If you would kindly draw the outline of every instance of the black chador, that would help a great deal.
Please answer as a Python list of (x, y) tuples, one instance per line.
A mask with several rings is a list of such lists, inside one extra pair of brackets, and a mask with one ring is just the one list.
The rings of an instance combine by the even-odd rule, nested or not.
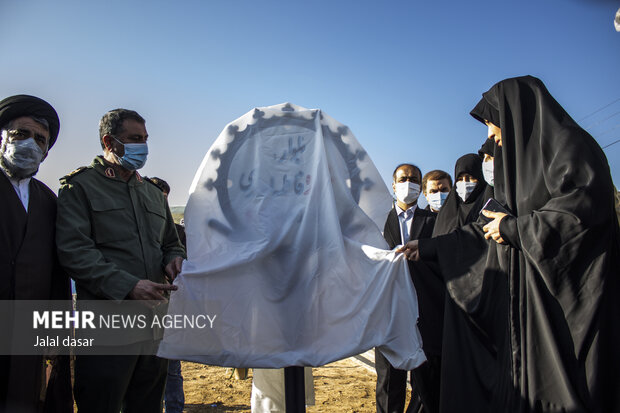
[[(527, 76), (502, 81), (491, 87), (471, 114), (479, 120), (489, 122), (501, 129), (501, 150), (494, 158), (494, 196), (511, 214), (503, 218), (499, 229), (505, 245), (481, 238), (482, 224), (478, 222), (419, 245), (421, 258), (438, 256), (450, 296), (468, 318), (461, 325), (477, 343), (477, 350), (468, 365), (471, 370), (459, 373), (471, 393), (455, 392), (442, 399), (442, 411), (537, 412), (620, 412), (620, 324), (620, 294), (618, 226), (614, 209), (614, 190), (606, 157), (596, 141), (574, 121), (549, 93), (540, 80)], [(482, 242), (488, 243), (487, 254), (480, 255)]]

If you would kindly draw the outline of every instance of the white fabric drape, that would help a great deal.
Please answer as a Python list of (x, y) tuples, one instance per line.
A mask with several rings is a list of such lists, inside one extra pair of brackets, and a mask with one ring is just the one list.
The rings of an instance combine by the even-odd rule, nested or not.
[[(286, 412), (285, 383), (285, 374), (284, 369), (252, 369), (251, 411), (253, 413)], [(305, 405), (310, 406), (315, 405), (315, 396), (312, 369), (307, 366), (304, 370), (304, 383)]]
[(319, 110), (308, 110), (289, 103), (252, 110), (227, 126), (207, 153), (195, 177), (185, 215), (188, 249), (188, 259), (175, 283), (180, 289), (171, 296), (169, 315), (205, 315), (213, 318), (212, 328), (183, 328), (166, 331), (158, 355), (221, 366), (275, 368), (290, 366), (319, 366), (378, 347), (396, 368), (413, 369), (425, 360), (416, 323), (418, 315), (417, 300), (404, 257), (388, 250), (380, 230), (391, 207), (391, 196), (374, 165), (349, 129)]

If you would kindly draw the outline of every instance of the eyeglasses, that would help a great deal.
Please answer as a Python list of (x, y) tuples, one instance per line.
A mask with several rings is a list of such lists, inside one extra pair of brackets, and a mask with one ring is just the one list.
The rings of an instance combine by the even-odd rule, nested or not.
[(48, 137), (34, 132), (30, 130), (26, 129), (14, 129), (12, 130), (8, 130), (7, 134), (10, 140), (23, 140), (31, 138), (34, 138), (35, 142), (42, 148), (46, 149), (48, 144)]

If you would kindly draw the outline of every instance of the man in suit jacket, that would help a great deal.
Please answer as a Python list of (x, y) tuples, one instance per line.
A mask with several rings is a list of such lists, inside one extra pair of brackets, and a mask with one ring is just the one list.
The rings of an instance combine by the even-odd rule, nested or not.
[[(412, 320), (412, 328), (417, 322), (423, 341), (423, 347), (428, 361), (411, 373), (411, 381), (414, 391), (407, 412), (417, 412), (420, 408), (420, 401), (424, 406), (424, 412), (438, 412), (440, 363), (443, 320), (444, 286), (431, 264), (427, 263), (409, 261), (409, 269), (417, 293), (419, 309), (419, 320)], [(384, 229), (384, 236), (391, 249), (410, 240), (432, 237), (436, 214), (417, 207), (417, 200), (419, 196), (422, 173), (417, 166), (410, 164), (402, 164), (397, 166), (394, 172), (392, 185), (396, 198), (394, 207), (388, 215)], [(375, 351), (375, 362), (377, 374), (376, 400), (378, 413), (402, 413), (405, 405), (407, 371), (393, 368), (379, 351)]]

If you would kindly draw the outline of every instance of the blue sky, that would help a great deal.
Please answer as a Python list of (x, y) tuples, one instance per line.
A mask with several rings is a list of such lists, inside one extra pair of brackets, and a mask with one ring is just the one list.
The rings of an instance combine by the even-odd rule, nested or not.
[[(482, 93), (499, 80), (528, 73), (542, 79), (556, 99), (604, 146), (620, 138), (620, 34), (614, 30), (613, 18), (620, 1), (584, 0), (384, 1), (183, 1), (132, 1), (4, 0), (0, 2), (0, 30), (0, 98), (19, 93), (38, 95), (53, 104), (61, 117), (60, 138), (36, 176), (56, 191), (59, 177), (92, 160), (101, 150), (98, 140), (98, 121), (106, 111), (119, 107), (135, 109), (147, 119), (150, 155), (142, 174), (164, 178), (172, 185), (171, 206), (186, 203), (189, 187), (202, 158), (225, 125), (255, 107), (291, 102), (309, 108), (319, 108), (350, 128), (367, 151), (387, 183), (396, 164), (413, 161), (424, 170), (443, 169), (452, 174), (455, 160), (465, 153), (477, 151), (486, 136), (486, 128), (468, 115)], [(620, 185), (620, 143), (605, 149), (616, 186)]]

